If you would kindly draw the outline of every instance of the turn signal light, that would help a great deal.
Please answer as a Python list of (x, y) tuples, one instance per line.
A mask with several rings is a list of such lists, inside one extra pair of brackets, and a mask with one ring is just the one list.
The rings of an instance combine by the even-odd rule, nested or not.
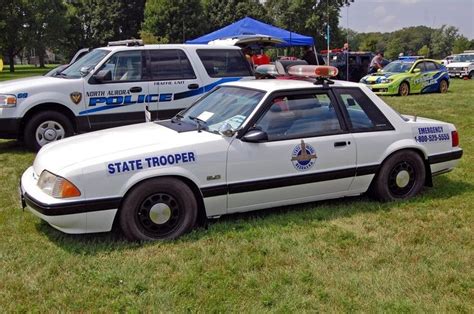
[(325, 66), (305, 65), (296, 65), (289, 67), (288, 72), (290, 75), (299, 76), (318, 78), (319, 77), (325, 78), (336, 77), (338, 74), (338, 68), (331, 66)]
[(78, 188), (70, 182), (64, 179), (60, 185), (59, 190), (61, 198), (65, 198), (74, 197), (80, 196), (81, 194)]
[(456, 130), (451, 132), (452, 143), (452, 147), (456, 147), (459, 146), (459, 135), (457, 131)]

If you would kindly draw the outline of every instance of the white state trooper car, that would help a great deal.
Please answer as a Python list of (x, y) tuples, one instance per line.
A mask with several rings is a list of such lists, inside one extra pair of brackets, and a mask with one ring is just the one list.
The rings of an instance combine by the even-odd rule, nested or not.
[(37, 150), (47, 143), (80, 133), (146, 121), (144, 111), (147, 106), (153, 118), (168, 119), (188, 106), (204, 93), (221, 83), (243, 79), (254, 78), (251, 67), (239, 47), (222, 47), (203, 45), (142, 45), (141, 41), (131, 40), (110, 43), (111, 46), (94, 49), (59, 73), (48, 77), (43, 76), (0, 82), (0, 138), (23, 139), (30, 149)]
[(116, 222), (129, 239), (148, 240), (176, 238), (192, 229), (198, 217), (217, 217), (221, 215), (312, 201), (358, 195), (369, 192), (385, 202), (415, 196), (426, 185), (431, 186), (432, 176), (450, 171), (456, 166), (462, 154), (455, 126), (446, 122), (400, 115), (364, 86), (357, 83), (326, 80), (320, 76), (333, 76), (337, 69), (331, 67), (291, 66), (289, 72), (307, 77), (298, 79), (292, 77), (227, 83), (217, 87), (190, 107), (170, 120), (151, 122), (99, 131), (70, 138), (46, 145), (40, 150), (32, 166), (25, 171), (21, 179), (22, 201), (33, 213), (61, 231), (68, 233), (108, 232)]

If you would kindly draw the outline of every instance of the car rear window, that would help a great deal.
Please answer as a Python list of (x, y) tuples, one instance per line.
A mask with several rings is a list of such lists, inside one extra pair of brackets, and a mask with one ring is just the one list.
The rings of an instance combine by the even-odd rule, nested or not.
[(210, 77), (234, 77), (253, 76), (250, 66), (242, 52), (240, 50), (230, 49), (198, 49), (197, 53), (207, 72)]

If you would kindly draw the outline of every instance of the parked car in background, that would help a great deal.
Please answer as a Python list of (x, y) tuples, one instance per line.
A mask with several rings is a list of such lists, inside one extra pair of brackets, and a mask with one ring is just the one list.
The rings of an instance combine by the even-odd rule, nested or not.
[[(339, 72), (337, 79), (350, 81), (355, 82), (359, 82), (361, 78), (367, 75), (369, 66), (371, 61), (375, 54), (371, 52), (358, 51), (354, 51), (344, 52), (340, 49), (332, 49), (329, 55), (329, 63), (327, 57), (327, 51), (323, 50), (319, 53), (324, 58), (326, 65), (331, 65), (337, 67)], [(389, 61), (383, 58), (382, 66), (388, 65)]]
[(145, 109), (148, 107), (152, 119), (167, 119), (188, 106), (203, 94), (221, 83), (243, 79), (255, 79), (254, 75), (240, 48), (203, 45), (145, 45), (135, 40), (112, 43), (109, 47), (96, 48), (56, 75), (48, 77), (34, 77), (25, 79), (8, 81), (0, 83), (0, 138), (16, 138), (23, 139), (29, 148), (36, 150), (51, 142), (79, 133), (145, 121)]
[(447, 93), (449, 86), (449, 76), (445, 66), (433, 60), (417, 56), (409, 56), (407, 57), (401, 57), (397, 60), (390, 63), (378, 72), (363, 77), (360, 82), (365, 84), (375, 93), (379, 95), (395, 95), (406, 96), (415, 93), (425, 93), (434, 92)]
[(450, 55), (444, 58), (445, 59), (440, 60), (440, 63), (446, 66), (447, 65), (452, 62), (452, 61), (454, 57), (454, 55)]
[(450, 77), (468, 78), (470, 79), (474, 77), (474, 50), (468, 50), (463, 53), (455, 55), (451, 63), (447, 65), (448, 72)]

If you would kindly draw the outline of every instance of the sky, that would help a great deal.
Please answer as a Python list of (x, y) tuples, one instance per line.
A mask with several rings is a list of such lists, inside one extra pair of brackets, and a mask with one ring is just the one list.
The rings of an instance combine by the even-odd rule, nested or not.
[(435, 28), (439, 28), (444, 24), (454, 26), (459, 29), (459, 33), (470, 39), (474, 39), (474, 0), (356, 0), (347, 7), (341, 8), (341, 13), (340, 26), (352, 29), (358, 32), (391, 32), (405, 27), (422, 25)]

